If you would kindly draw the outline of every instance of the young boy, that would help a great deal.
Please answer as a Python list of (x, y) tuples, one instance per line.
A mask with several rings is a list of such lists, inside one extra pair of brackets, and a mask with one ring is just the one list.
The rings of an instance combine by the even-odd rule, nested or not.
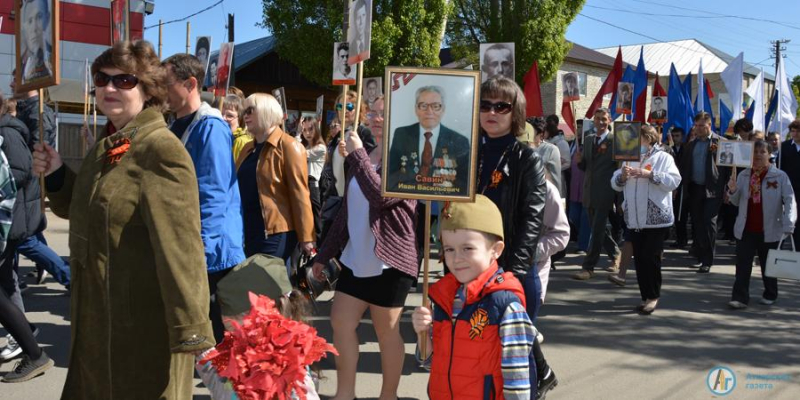
[(431, 399), (531, 399), (529, 356), (535, 336), (535, 330), (526, 312), (522, 285), (512, 274), (499, 269), (497, 262), (504, 248), (502, 218), (495, 204), (485, 196), (477, 195), (475, 203), (453, 203), (441, 212), (442, 241), (446, 264), (451, 272), (430, 287), (430, 298), (433, 304), (433, 311), (423, 307), (416, 308), (411, 318), (416, 333), (430, 332), (425, 358), (432, 357), (431, 371), (428, 392)]

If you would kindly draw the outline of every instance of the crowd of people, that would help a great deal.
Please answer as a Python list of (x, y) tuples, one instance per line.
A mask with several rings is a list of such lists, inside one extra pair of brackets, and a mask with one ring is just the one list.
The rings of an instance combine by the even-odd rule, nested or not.
[[(72, 350), (63, 398), (190, 398), (193, 369), (200, 355), (223, 340), (226, 331), (216, 294), (221, 280), (249, 257), (265, 254), (282, 260), (292, 275), (290, 259), (301, 253), (313, 258), (312, 277), (326, 281), (332, 264), (339, 271), (330, 315), (336, 356), (336, 400), (355, 399), (360, 336), (357, 329), (367, 309), (379, 341), (383, 382), (379, 399), (396, 399), (406, 350), (398, 327), (407, 298), (417, 283), (424, 244), (421, 202), (381, 196), (384, 100), (380, 95), (369, 104), (352, 91), (339, 96), (334, 105), (344, 118), (329, 122), (327, 138), (317, 117), (302, 118), (296, 132), (285, 132), (283, 107), (270, 93), (245, 94), (233, 87), (212, 105), (202, 101), (204, 66), (195, 56), (179, 54), (160, 61), (149, 42), (120, 42), (100, 55), (90, 66), (99, 108), (109, 121), (78, 171), (65, 165), (48, 133), (39, 141), (35, 93), (16, 94), (16, 117), (6, 109), (12, 102), (3, 102), (0, 134), (6, 167), (16, 183), (16, 203), (0, 205), (10, 224), (0, 262), (0, 322), (10, 335), (0, 359), (22, 358), (4, 382), (19, 382), (35, 378), (54, 364), (35, 341), (38, 330), (25, 317), (17, 273), (18, 253), (29, 258), (71, 290)], [(623, 287), (632, 262), (642, 300), (634, 309), (643, 316), (655, 313), (661, 295), (664, 242), (674, 237), (673, 247), (690, 251), (697, 259), (697, 273), (708, 273), (714, 265), (718, 217), (737, 243), (736, 276), (729, 305), (733, 309), (747, 308), (754, 257), (758, 254), (763, 276), (766, 253), (788, 237), (800, 246), (796, 222), (796, 191), (800, 184), (800, 119), (790, 125), (791, 138), (781, 144), (779, 135), (758, 136), (746, 119), (736, 122), (734, 140), (754, 140), (753, 167), (738, 171), (715, 164), (721, 136), (712, 132), (710, 115), (700, 112), (689, 132), (672, 128), (665, 141), (653, 125), (641, 127), (640, 162), (615, 162), (609, 109), (596, 109), (591, 133), (568, 140), (555, 116), (526, 118), (526, 98), (515, 81), (498, 75), (481, 84), (475, 203), (439, 204), (439, 240), (447, 273), (430, 288), (431, 307), (418, 307), (412, 315), (413, 328), (425, 338), (416, 356), (429, 367), (431, 398), (470, 398), (543, 399), (559, 382), (548, 364), (536, 326), (551, 274), (572, 239), (585, 255), (574, 280), (592, 280), (606, 250), (610, 282)], [(70, 221), (68, 266), (46, 247), (38, 174), (43, 174), (51, 212)], [(778, 297), (777, 280), (765, 276), (761, 304), (772, 305)], [(444, 112), (426, 104), (417, 116)], [(418, 92), (416, 96), (436, 95), (433, 88)], [(0, 190), (5, 181), (0, 167)]]

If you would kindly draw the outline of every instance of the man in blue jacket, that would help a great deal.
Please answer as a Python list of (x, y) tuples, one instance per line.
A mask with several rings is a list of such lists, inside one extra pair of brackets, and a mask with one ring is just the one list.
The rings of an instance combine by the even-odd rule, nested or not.
[(223, 120), (220, 112), (200, 100), (200, 82), (204, 81), (204, 69), (202, 64), (194, 55), (176, 54), (163, 61), (168, 75), (168, 106), (177, 118), (169, 127), (183, 142), (195, 165), (200, 194), (201, 234), (204, 243), (211, 296), (210, 317), (217, 342), (221, 342), (224, 332), (219, 305), (215, 297), (217, 283), (235, 266), (245, 260), (243, 248), (243, 226), (240, 197), (232, 151), (232, 134), (228, 124)]

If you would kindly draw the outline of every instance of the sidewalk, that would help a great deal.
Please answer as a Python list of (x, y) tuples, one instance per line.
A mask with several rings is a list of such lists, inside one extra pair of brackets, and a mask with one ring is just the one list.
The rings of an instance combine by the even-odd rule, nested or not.
[[(627, 288), (619, 288), (608, 282), (602, 270), (590, 281), (581, 282), (570, 279), (570, 275), (578, 270), (582, 256), (570, 256), (557, 264), (558, 271), (552, 272), (547, 301), (541, 311), (538, 326), (545, 336), (543, 350), (549, 363), (558, 376), (559, 386), (548, 394), (548, 399), (708, 399), (717, 397), (705, 386), (709, 371), (716, 366), (727, 366), (736, 376), (736, 386), (726, 399), (796, 399), (800, 390), (800, 283), (781, 280), (779, 301), (771, 308), (756, 303), (763, 287), (756, 267), (751, 282), (751, 308), (736, 312), (727, 309), (734, 273), (732, 247), (721, 246), (718, 259), (720, 265), (713, 268), (711, 274), (699, 275), (687, 266), (692, 261), (685, 253), (667, 250), (664, 268), (662, 299), (656, 312), (649, 317), (636, 314), (633, 310), (640, 300), (633, 271), (629, 271)], [(44, 286), (32, 285), (24, 295), (29, 318), (41, 328), (40, 341), (57, 366), (38, 379), (20, 384), (0, 384), (0, 400), (51, 400), (59, 398), (66, 375), (69, 341), (69, 299), (60, 285), (49, 278)], [(410, 313), (421, 301), (421, 292), (410, 294), (400, 329), (406, 343), (406, 357), (399, 395), (403, 399), (426, 399), (427, 374), (416, 366), (413, 355), (416, 338), (410, 323)], [(376, 399), (380, 390), (380, 359), (376, 335), (366, 319), (358, 331), (362, 340), (357, 389), (359, 399)], [(47, 240), (60, 255), (67, 255), (67, 223), (50, 214)], [(336, 377), (333, 359), (322, 361), (321, 395), (330, 396), (335, 393)], [(326, 293), (314, 324), (328, 340), (332, 339), (328, 315), (330, 294)], [(209, 399), (205, 389), (197, 387), (195, 399)], [(13, 362), (0, 365), (0, 375), (13, 368)], [(30, 270), (30, 262), (23, 260), (22, 274)], [(432, 273), (442, 270), (441, 265), (433, 264)], [(761, 389), (747, 388), (761, 383)], [(787, 373), (790, 381), (782, 380)]]

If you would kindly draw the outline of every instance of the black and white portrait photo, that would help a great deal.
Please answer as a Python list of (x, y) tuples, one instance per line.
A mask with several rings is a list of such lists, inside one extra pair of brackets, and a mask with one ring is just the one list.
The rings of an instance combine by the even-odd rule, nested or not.
[(207, 91), (213, 92), (216, 86), (218, 60), (219, 54), (215, 53), (210, 56), (205, 80)]
[(207, 73), (210, 52), (211, 46), (211, 36), (202, 36), (197, 38), (195, 49), (195, 55), (204, 67)]
[(370, 108), (377, 97), (383, 94), (382, 77), (372, 77), (370, 78), (365, 78), (363, 86), (363, 91), (362, 96), (366, 101)]
[(57, 84), (59, 79), (58, 68), (58, 20), (57, 16), (59, 2), (55, 0), (28, 0), (15, 2), (18, 6), (15, 22), (17, 41), (17, 55), (16, 68), (18, 76), (17, 81), (17, 90), (21, 91), (37, 89)]
[(667, 111), (668, 113), (667, 96), (657, 96), (652, 98), (651, 103), (651, 111), (649, 115), (651, 122), (658, 123), (662, 123), (667, 121)]
[(562, 77), (562, 89), (563, 101), (571, 101), (580, 100), (580, 91), (578, 73), (574, 72), (565, 73)]
[(480, 43), (480, 66), (482, 74), (482, 83), (497, 75), (501, 75), (513, 80), (515, 75), (514, 65), (515, 63), (515, 43)]
[(353, 85), (356, 81), (356, 67), (349, 64), (348, 61), (350, 52), (349, 49), (350, 47), (348, 42), (334, 42), (333, 65), (333, 85)]
[(626, 82), (619, 82), (617, 91), (616, 104), (616, 112), (619, 114), (632, 114), (632, 100), (633, 92), (634, 88), (632, 83)]
[[(431, 70), (397, 67), (388, 67), (387, 72), (391, 80), (389, 92), (386, 97), (388, 146), (384, 148), (384, 192), (397, 197), (435, 199), (468, 199), (474, 196), (474, 168), (477, 131), (476, 112), (475, 101), (478, 95), (478, 71)], [(397, 68), (397, 76), (390, 72)]]
[(372, 0), (350, 0), (349, 17), (348, 40), (350, 47), (350, 56), (348, 62), (351, 66), (360, 62), (370, 58), (371, 29), (372, 13)]
[(717, 152), (717, 166), (721, 166), (747, 168), (751, 168), (753, 163), (754, 143), (756, 142), (747, 141), (721, 140), (718, 143), (719, 149)]

